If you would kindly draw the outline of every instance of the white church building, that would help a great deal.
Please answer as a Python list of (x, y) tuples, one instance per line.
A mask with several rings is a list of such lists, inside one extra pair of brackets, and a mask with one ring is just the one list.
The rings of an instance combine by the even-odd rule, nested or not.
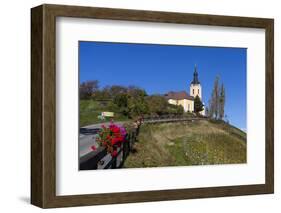
[[(189, 90), (189, 95), (186, 91), (174, 92), (172, 91), (164, 95), (170, 104), (179, 105), (181, 105), (183, 108), (185, 112), (194, 112), (194, 100), (196, 96), (198, 96), (202, 102), (202, 88), (198, 78), (197, 66), (195, 65), (192, 82), (190, 83)], [(205, 107), (200, 113), (201, 115), (205, 115)]]

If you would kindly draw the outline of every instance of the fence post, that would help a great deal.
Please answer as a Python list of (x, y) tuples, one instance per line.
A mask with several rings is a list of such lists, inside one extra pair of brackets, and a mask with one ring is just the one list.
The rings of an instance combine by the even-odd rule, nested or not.
[(117, 168), (117, 156), (113, 157), (112, 156), (112, 161), (111, 168), (113, 169)]
[(96, 151), (93, 151), (87, 154), (82, 157), (80, 157), (79, 161), (79, 169), (82, 170), (97, 169), (98, 167), (98, 162), (107, 154), (107, 150), (103, 147), (98, 147)]
[(132, 133), (130, 140), (130, 149), (132, 152), (132, 148), (135, 141), (135, 130), (133, 130)]
[(123, 145), (123, 161), (127, 158), (129, 151), (129, 134), (126, 134), (125, 144), (124, 142)]

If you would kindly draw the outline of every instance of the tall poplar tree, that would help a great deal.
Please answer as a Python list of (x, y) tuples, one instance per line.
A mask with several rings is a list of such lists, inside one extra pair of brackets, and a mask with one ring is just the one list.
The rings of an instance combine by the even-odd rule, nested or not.
[(214, 91), (213, 89), (214, 96), (213, 94), (214, 102), (214, 109), (215, 119), (218, 119), (219, 111), (219, 77), (217, 76), (214, 83)]
[(214, 82), (214, 86), (212, 92), (211, 99), (209, 101), (209, 107), (210, 117), (213, 118), (218, 119), (219, 111), (219, 94), (220, 96), (219, 91), (219, 77), (217, 76)]
[(225, 88), (222, 82), (221, 86), (219, 86), (219, 77), (217, 76), (214, 82), (214, 84), (211, 97), (209, 100), (209, 109), (208, 116), (211, 118), (223, 120), (225, 115), (225, 96), (226, 96), (225, 92)]
[(223, 84), (222, 83), (220, 88), (219, 95), (219, 119), (222, 120), (223, 120), (225, 111), (224, 109), (225, 105), (225, 89)]

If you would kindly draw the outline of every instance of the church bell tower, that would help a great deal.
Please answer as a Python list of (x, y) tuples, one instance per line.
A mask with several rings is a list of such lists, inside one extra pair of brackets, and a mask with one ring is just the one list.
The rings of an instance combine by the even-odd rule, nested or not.
[(190, 85), (190, 95), (194, 97), (196, 97), (198, 95), (201, 100), (202, 100), (202, 89), (200, 83), (198, 79), (198, 75), (197, 68), (196, 64), (195, 64), (193, 76), (193, 80)]

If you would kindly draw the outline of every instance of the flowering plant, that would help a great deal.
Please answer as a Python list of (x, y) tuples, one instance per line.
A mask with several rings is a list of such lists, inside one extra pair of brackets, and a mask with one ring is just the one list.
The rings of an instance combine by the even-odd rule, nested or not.
[(98, 136), (96, 139), (100, 146), (102, 146), (106, 148), (108, 153), (109, 153), (113, 156), (111, 157), (116, 157), (117, 155), (117, 147), (120, 147), (123, 142), (125, 141), (126, 133), (127, 133), (125, 128), (123, 126), (119, 126), (111, 122), (109, 126), (107, 127), (104, 125), (102, 125), (102, 128), (98, 135)]

